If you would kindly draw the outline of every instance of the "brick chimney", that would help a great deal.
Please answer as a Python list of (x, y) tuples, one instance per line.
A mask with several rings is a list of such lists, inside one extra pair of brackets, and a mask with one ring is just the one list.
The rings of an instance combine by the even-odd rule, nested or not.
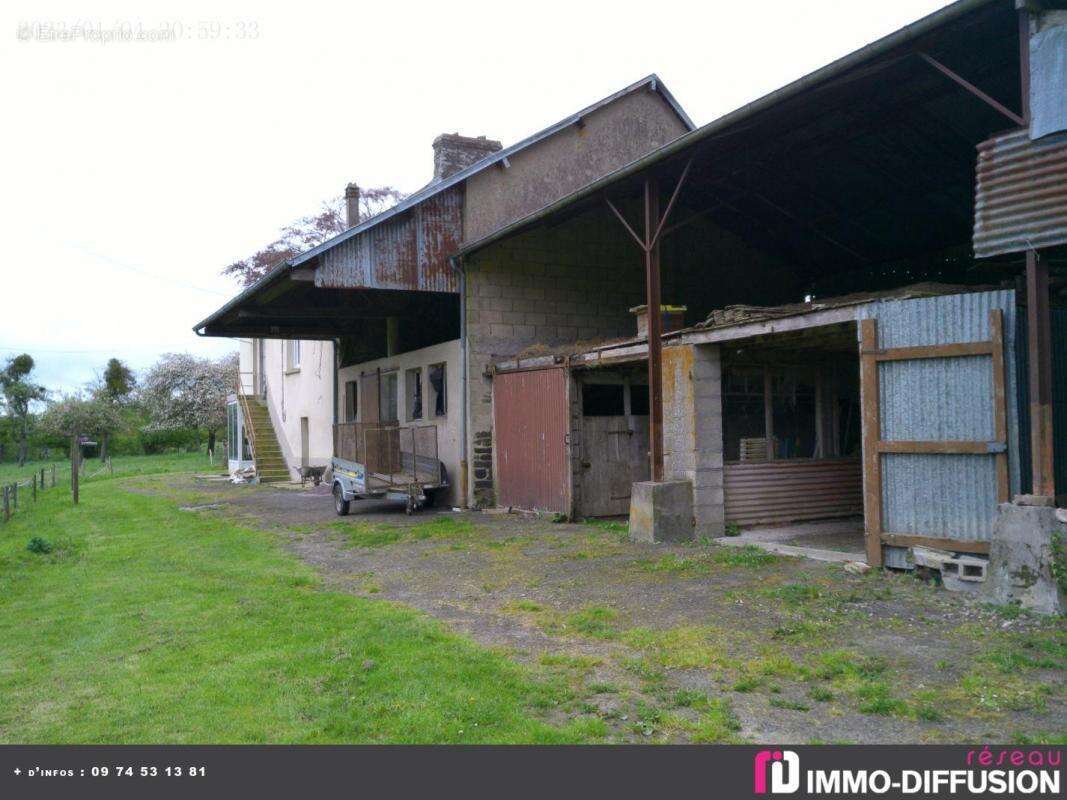
[(503, 149), (500, 141), (488, 140), (485, 136), (475, 137), (461, 136), (457, 133), (447, 134), (440, 134), (433, 142), (434, 158), (434, 180), (443, 180), (493, 153)]
[(359, 186), (353, 182), (346, 185), (344, 196), (345, 197), (346, 227), (351, 228), (359, 224), (360, 220), (360, 210), (359, 206), (361, 193)]

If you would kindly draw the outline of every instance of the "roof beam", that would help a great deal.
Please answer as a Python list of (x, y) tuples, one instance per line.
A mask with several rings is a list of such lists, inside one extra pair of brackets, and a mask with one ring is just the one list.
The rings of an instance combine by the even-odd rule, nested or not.
[(1025, 126), (1026, 122), (1022, 117), (1009, 109), (940, 62), (923, 52), (918, 52), (917, 55), (947, 77), (952, 80), (990, 106), (1020, 126)]

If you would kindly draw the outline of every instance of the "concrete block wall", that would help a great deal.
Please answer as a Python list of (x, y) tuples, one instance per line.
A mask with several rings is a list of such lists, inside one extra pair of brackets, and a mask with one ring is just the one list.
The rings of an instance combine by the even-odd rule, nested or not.
[(664, 442), (664, 480), (689, 480), (693, 487), (693, 508), (695, 535), (713, 537), (725, 534), (721, 368), (719, 347), (712, 345), (665, 347), (663, 353)]
[(534, 231), (478, 253), (465, 265), (466, 275), (471, 473), (470, 498), (473, 505), (484, 508), (495, 504), (492, 440), (492, 383), (489, 371), (493, 362), (515, 355), (535, 345), (553, 347), (635, 335), (636, 323), (628, 309), (644, 301), (643, 257), (635, 245), (606, 228), (619, 222), (601, 217), (585, 218), (554, 229)]

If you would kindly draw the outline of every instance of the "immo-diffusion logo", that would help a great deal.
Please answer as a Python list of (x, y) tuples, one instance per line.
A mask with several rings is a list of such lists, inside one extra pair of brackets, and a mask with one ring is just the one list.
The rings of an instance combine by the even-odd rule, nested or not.
[(801, 780), (798, 754), (790, 750), (775, 751), (765, 750), (757, 752), (754, 761), (754, 792), (759, 795), (768, 793), (767, 780), (768, 771), (770, 775), (770, 792), (776, 794), (794, 793), (799, 789)]
[(938, 768), (902, 768), (888, 763), (877, 769), (807, 769), (802, 772), (798, 753), (790, 750), (760, 750), (754, 756), (754, 794), (795, 794), (803, 785), (806, 796), (836, 796), (861, 797), (894, 793), (925, 796), (1030, 795), (1062, 796), (1060, 782), (1061, 751), (1057, 749), (1011, 748), (995, 752), (989, 746), (967, 752), (961, 763), (950, 763)]

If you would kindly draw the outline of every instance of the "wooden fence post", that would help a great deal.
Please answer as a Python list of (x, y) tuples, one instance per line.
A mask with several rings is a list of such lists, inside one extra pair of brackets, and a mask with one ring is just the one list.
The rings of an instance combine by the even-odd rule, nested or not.
[(34, 504), (37, 499), (37, 474), (35, 471), (32, 477), (32, 497)]
[(79, 472), (79, 463), (80, 449), (78, 443), (78, 436), (75, 434), (71, 436), (71, 452), (70, 450), (71, 464), (72, 496), (74, 505), (78, 505), (79, 495), (79, 488), (78, 484)]
[(9, 499), (9, 487), (4, 484), (2, 493), (3, 497), (3, 515), (5, 524), (9, 520), (10, 516)]
[(51, 486), (54, 488), (56, 484), (56, 466), (54, 463), (51, 467)]
[(110, 455), (107, 458), (107, 465), (109, 476), (113, 476), (113, 468), (112, 459)]
[(16, 511), (18, 510), (18, 484), (17, 480), (12, 484), (13, 496), (13, 510)]
[(42, 492), (46, 488), (45, 473), (45, 468), (40, 468), (40, 485)]

